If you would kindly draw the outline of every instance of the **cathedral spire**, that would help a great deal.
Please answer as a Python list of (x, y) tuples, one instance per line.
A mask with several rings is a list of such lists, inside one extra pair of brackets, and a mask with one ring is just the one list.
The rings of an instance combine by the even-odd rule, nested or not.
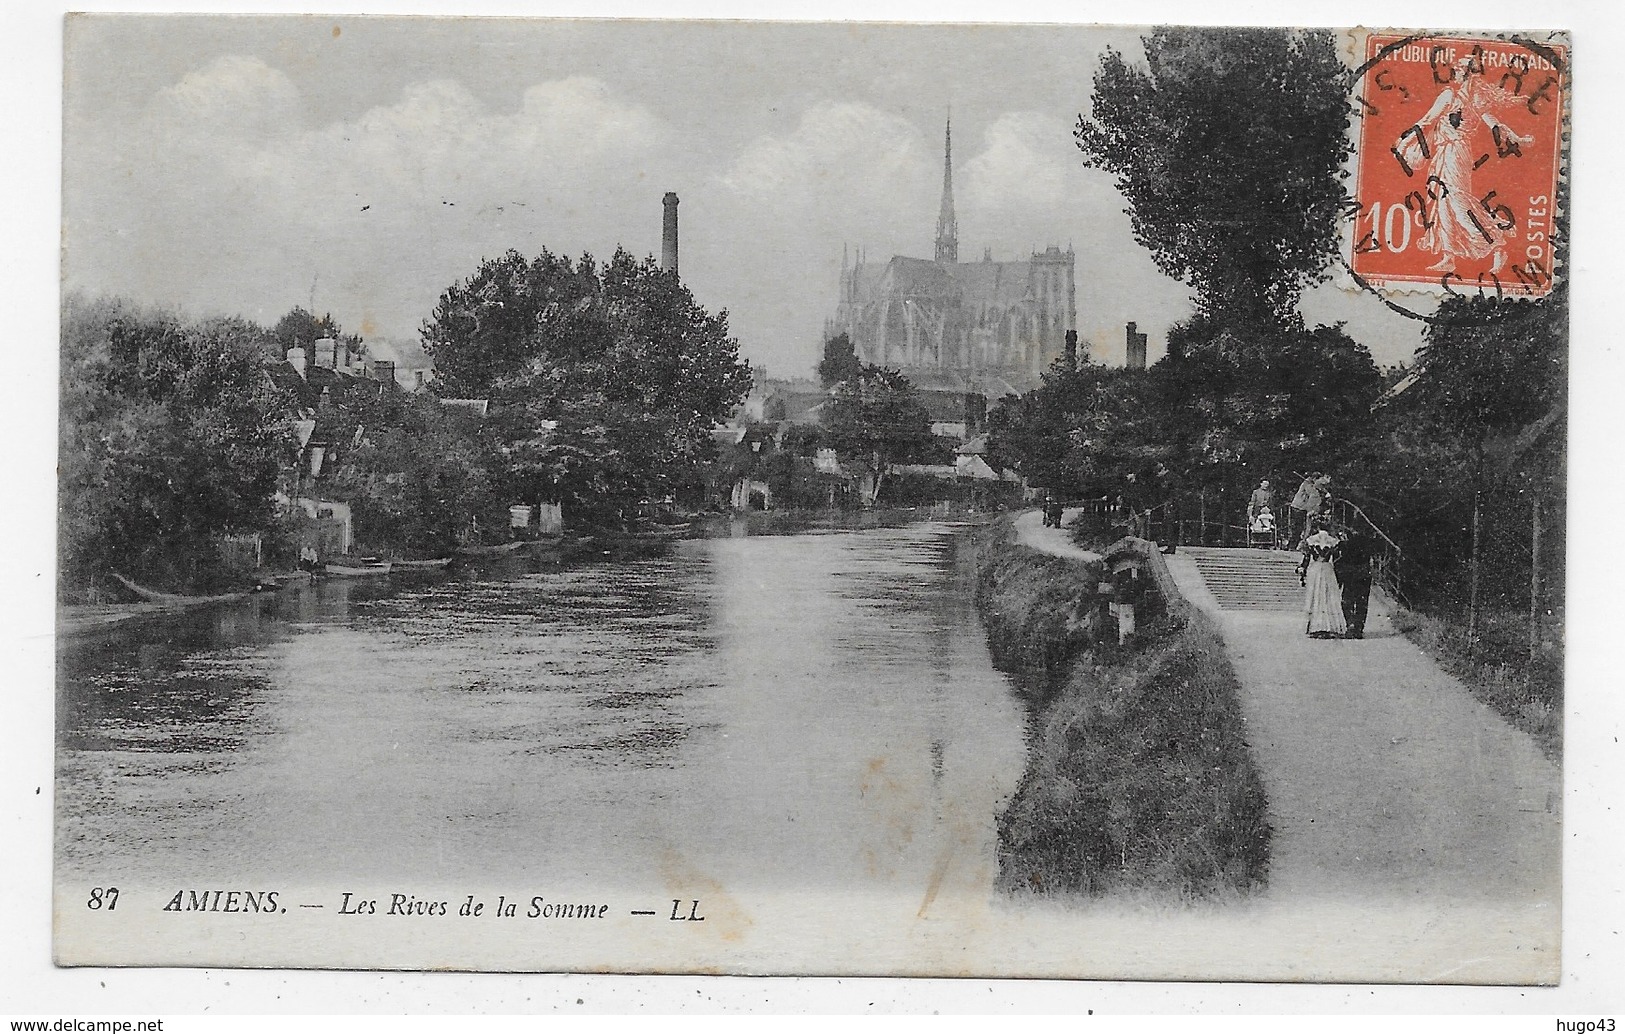
[(939, 262), (957, 263), (957, 224), (954, 211), (952, 187), (951, 120), (950, 115), (945, 132), (945, 150), (943, 187), (935, 245), (935, 259)]

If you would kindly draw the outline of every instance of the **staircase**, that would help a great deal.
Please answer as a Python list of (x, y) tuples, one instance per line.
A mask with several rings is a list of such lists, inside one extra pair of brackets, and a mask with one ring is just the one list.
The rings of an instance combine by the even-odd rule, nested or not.
[(1302, 555), (1291, 551), (1242, 548), (1191, 547), (1180, 546), (1178, 551), (1189, 556), (1221, 609), (1234, 610), (1291, 612), (1303, 610), (1305, 593), (1295, 569)]

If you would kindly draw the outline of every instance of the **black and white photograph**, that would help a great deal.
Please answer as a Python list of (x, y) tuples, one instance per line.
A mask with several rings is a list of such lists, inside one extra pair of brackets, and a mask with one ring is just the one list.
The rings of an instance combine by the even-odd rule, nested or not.
[(1567, 879), (1568, 737), (1618, 732), (1582, 718), (1611, 680), (1576, 676), (1569, 652), (1571, 328), (1573, 116), (1605, 54), (1538, 7), (1519, 26), (1419, 5), (1408, 20), (1374, 22), (1349, 5), (1317, 25), (1095, 24), (70, 12), (62, 21), (61, 184), (53, 555), (33, 558), (54, 590), (50, 815), (50, 961), (58, 967), (945, 978), (1558, 988), (1565, 984)]

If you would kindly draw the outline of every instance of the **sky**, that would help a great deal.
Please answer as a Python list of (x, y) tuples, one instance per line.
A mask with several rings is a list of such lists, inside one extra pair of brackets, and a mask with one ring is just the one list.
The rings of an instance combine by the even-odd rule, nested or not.
[[(68, 289), (271, 323), (297, 304), (328, 313), (370, 341), (413, 340), (442, 290), (503, 251), (659, 255), (663, 193), (681, 196), (681, 274), (703, 306), (726, 310), (744, 355), (776, 376), (809, 375), (817, 361), (825, 318), (833, 314), (843, 251), (882, 263), (895, 254), (930, 257), (941, 190), (944, 125), (951, 112), (960, 257), (1014, 260), (1051, 245), (1076, 248), (1078, 332), (1100, 362), (1122, 363), (1125, 322), (1136, 321), (1159, 356), (1167, 326), (1190, 313), (1188, 288), (1160, 274), (1133, 234), (1109, 174), (1084, 167), (1071, 135), (1104, 48), (1140, 57), (1138, 31), (1089, 27), (317, 17), (179, 17), (84, 15), (67, 22), (64, 160), (64, 283)], [(1411, 357), (1421, 325), (1393, 315), (1374, 298), (1331, 286), (1304, 299), (1311, 322), (1344, 320), (1383, 365)]]

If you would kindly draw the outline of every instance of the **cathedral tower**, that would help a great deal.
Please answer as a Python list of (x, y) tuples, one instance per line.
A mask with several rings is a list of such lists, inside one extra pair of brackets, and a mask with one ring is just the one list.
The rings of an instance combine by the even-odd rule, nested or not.
[(945, 134), (945, 155), (943, 187), (935, 245), (935, 260), (940, 263), (957, 263), (957, 224), (955, 215), (952, 188), (951, 133), (951, 117), (947, 123)]

